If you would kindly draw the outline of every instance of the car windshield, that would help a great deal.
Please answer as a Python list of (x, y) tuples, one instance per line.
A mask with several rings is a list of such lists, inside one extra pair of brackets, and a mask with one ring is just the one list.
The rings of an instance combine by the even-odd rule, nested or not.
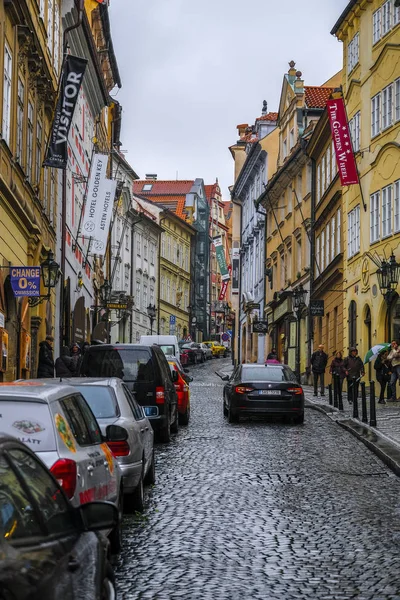
[(96, 418), (106, 418), (117, 417), (119, 414), (118, 406), (113, 392), (111, 388), (103, 386), (87, 385), (74, 386), (83, 396), (89, 405)]
[(1, 431), (19, 439), (36, 452), (47, 452), (56, 450), (56, 443), (54, 433), (54, 428), (52, 418), (48, 404), (12, 399), (0, 398)]
[(145, 348), (105, 348), (89, 352), (87, 359), (84, 364), (83, 374), (89, 377), (118, 377), (126, 381), (154, 381), (154, 375), (153, 365), (150, 351)]
[(285, 370), (280, 367), (275, 367), (267, 366), (263, 367), (247, 366), (243, 366), (242, 369), (241, 380), (250, 382), (255, 381), (266, 381), (277, 382), (288, 381), (289, 379)]
[(164, 354), (167, 355), (172, 355), (172, 357), (175, 353), (175, 351), (174, 346), (170, 345), (161, 345), (160, 347)]
[(191, 344), (184, 344), (183, 343), (182, 348), (186, 349), (190, 348), (188, 349), (192, 348), (192, 345)]

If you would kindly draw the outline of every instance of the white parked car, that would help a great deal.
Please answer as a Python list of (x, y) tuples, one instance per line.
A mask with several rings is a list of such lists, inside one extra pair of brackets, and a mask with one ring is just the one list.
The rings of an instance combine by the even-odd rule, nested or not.
[[(20, 440), (38, 455), (59, 482), (74, 506), (78, 506), (87, 502), (98, 500), (106, 500), (115, 503), (122, 515), (122, 478), (118, 464), (105, 440), (112, 442), (121, 441), (124, 435), (119, 427), (109, 426), (106, 431), (106, 439), (102, 435), (99, 426), (89, 406), (83, 397), (75, 388), (63, 384), (47, 383), (37, 380), (16, 382), (9, 384), (0, 384), (0, 430)], [(109, 534), (112, 552), (119, 552), (121, 545), (121, 527), (120, 523)]]

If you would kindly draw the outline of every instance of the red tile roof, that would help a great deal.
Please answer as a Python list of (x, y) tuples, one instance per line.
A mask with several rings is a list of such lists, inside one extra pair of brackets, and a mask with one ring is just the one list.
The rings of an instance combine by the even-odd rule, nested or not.
[[(185, 204), (186, 194), (178, 195), (167, 194), (165, 195), (157, 195), (150, 197), (151, 201), (157, 204), (162, 204), (166, 208), (173, 212), (179, 217), (184, 220), (186, 220), (186, 217), (183, 211)], [(144, 192), (142, 196), (149, 196), (149, 191), (148, 193)]]
[(305, 100), (307, 108), (325, 108), (327, 101), (334, 90), (335, 89), (331, 87), (315, 86), (305, 86)]
[(277, 121), (278, 117), (278, 113), (274, 112), (270, 112), (265, 115), (263, 115), (255, 120), (258, 121)]
[[(160, 195), (164, 196), (169, 195), (185, 194), (189, 193), (194, 183), (194, 180), (137, 180), (133, 182), (133, 193), (151, 197)], [(143, 190), (143, 186), (152, 184), (152, 187), (150, 191)]]

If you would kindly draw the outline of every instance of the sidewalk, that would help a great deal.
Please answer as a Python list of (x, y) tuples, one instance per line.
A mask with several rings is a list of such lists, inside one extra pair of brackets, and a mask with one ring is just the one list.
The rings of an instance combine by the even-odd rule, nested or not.
[[(367, 406), (368, 424), (362, 423), (361, 402), (361, 394), (358, 399), (359, 419), (353, 419), (353, 406), (347, 402), (347, 393), (343, 391), (343, 412), (329, 405), (329, 398), (328, 389), (326, 389), (326, 396), (313, 397), (313, 388), (309, 386), (303, 386), (307, 406), (323, 412), (338, 424), (360, 439), (392, 469), (396, 474), (400, 476), (400, 402), (389, 402), (385, 405), (377, 403), (380, 395), (376, 398), (376, 418), (377, 426), (372, 428), (369, 424), (370, 415), (369, 398), (369, 390), (367, 390)], [(377, 390), (379, 394), (379, 385)]]

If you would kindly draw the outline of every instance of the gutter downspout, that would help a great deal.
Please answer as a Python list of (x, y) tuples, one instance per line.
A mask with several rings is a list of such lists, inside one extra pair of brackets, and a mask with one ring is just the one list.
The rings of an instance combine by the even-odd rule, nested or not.
[[(241, 301), (242, 293), (242, 261), (243, 255), (242, 252), (240, 256), (239, 267), (239, 294), (238, 317), (238, 325), (237, 329), (238, 347), (237, 355), (238, 357), (238, 363), (236, 364), (241, 364), (242, 360), (241, 345), (241, 315), (242, 299)], [(241, 201), (239, 205), (240, 207), (240, 252), (242, 249), (242, 237), (243, 215), (243, 209)], [(246, 331), (247, 334), (247, 328)], [(247, 346), (247, 340), (246, 343)]]
[(310, 306), (313, 297), (314, 277), (315, 249), (315, 223), (316, 201), (316, 162), (314, 158), (311, 158), (312, 173), (311, 182), (311, 216), (310, 239), (310, 264), (309, 287), (309, 302), (310, 300), (309, 309), (308, 322), (307, 359), (308, 369), (310, 368), (312, 351), (313, 349), (314, 325), (314, 320), (311, 315)]
[[(66, 235), (65, 237), (66, 225), (67, 199), (67, 169), (64, 169), (62, 175), (62, 187), (61, 210), (61, 247), (60, 268), (62, 275), (60, 290), (60, 310), (59, 333), (59, 338), (60, 350), (67, 340), (64, 337), (64, 312), (65, 290), (65, 277), (66, 255)], [(64, 61), (67, 53), (67, 35), (73, 30), (78, 28), (82, 24), (84, 7), (84, 0), (79, 0), (78, 16), (76, 22), (64, 30), (63, 37), (63, 45)]]

